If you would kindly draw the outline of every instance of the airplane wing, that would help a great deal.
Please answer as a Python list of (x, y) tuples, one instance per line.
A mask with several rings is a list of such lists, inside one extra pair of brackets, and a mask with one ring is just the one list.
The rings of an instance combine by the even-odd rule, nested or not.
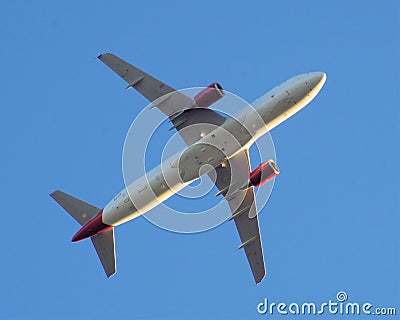
[(131, 87), (135, 89), (152, 103), (152, 107), (158, 107), (163, 113), (167, 115), (172, 123), (171, 129), (177, 129), (186, 144), (190, 145), (201, 139), (202, 135), (208, 134), (225, 121), (225, 117), (210, 109), (196, 108), (193, 99), (187, 96), (141, 70), (137, 68), (111, 53), (106, 53), (98, 56), (98, 58), (121, 77), (128, 83), (127, 89)]
[[(250, 170), (249, 158), (248, 151), (242, 151), (230, 159), (225, 163), (216, 168), (216, 178), (212, 172), (210, 175), (217, 187), (227, 200), (232, 213), (230, 220), (234, 220), (242, 243), (237, 249), (244, 248), (247, 258), (255, 280), (257, 285), (264, 277), (266, 272), (265, 267), (258, 218), (253, 186), (245, 190), (240, 190), (232, 186), (240, 186), (247, 182)], [(242, 182), (238, 181), (231, 181), (231, 167), (233, 167), (238, 174), (235, 173), (235, 180), (242, 180)], [(226, 190), (231, 185), (234, 190)]]
[[(110, 53), (106, 53), (97, 57), (104, 63), (125, 80), (128, 84), (127, 88), (134, 88), (152, 103), (152, 107), (157, 107), (168, 116), (173, 125), (170, 129), (177, 129), (187, 145), (192, 145), (225, 121), (225, 117), (210, 109), (202, 108), (196, 108), (193, 99), (187, 96), (116, 56)], [(236, 190), (228, 193), (227, 189), (231, 185), (231, 166), (242, 175), (234, 178), (242, 181), (235, 181), (242, 185), (248, 181), (250, 169), (248, 152), (244, 151), (237, 154), (224, 164), (216, 168), (216, 177), (213, 177), (213, 173), (208, 174), (215, 183), (217, 187), (227, 200), (232, 213), (230, 220), (234, 220), (242, 243), (238, 249), (244, 248), (247, 257), (256, 282), (259, 283), (265, 275), (265, 269), (254, 192), (253, 187), (246, 190)]]

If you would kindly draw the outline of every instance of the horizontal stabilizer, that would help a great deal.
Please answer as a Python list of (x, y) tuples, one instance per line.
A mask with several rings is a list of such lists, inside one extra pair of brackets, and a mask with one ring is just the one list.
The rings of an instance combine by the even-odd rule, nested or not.
[(107, 277), (109, 277), (116, 273), (116, 260), (114, 236), (114, 227), (108, 230), (91, 237), (92, 242), (95, 248), (99, 258), (101, 262)]
[(59, 190), (57, 190), (49, 195), (62, 207), (81, 225), (83, 225), (94, 217), (100, 210), (100, 209), (83, 201), (72, 196)]
[[(101, 209), (89, 204), (70, 195), (59, 190), (57, 190), (49, 195), (74, 218), (80, 225), (84, 225), (95, 217), (99, 213)], [(106, 274), (108, 278), (116, 272), (115, 244), (114, 239), (114, 228), (112, 228), (90, 237)]]

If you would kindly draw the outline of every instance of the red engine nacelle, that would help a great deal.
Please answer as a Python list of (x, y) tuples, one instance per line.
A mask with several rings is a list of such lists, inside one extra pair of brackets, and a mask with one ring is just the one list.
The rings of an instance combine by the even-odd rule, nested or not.
[(198, 108), (207, 108), (217, 101), (223, 97), (225, 93), (224, 92), (222, 87), (220, 84), (215, 82), (211, 84), (206, 88), (199, 92), (194, 98), (195, 103)]
[(250, 173), (249, 182), (249, 186), (253, 186), (258, 187), (266, 183), (271, 180), (279, 174), (280, 172), (279, 168), (273, 160), (269, 160), (262, 163), (254, 170)]

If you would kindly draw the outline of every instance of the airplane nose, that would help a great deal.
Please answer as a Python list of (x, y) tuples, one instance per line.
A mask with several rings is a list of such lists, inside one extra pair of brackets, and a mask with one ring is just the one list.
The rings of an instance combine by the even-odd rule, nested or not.
[(326, 80), (326, 74), (323, 72), (313, 72), (308, 75), (309, 77), (308, 82), (309, 82), (311, 87), (321, 89), (324, 84)]

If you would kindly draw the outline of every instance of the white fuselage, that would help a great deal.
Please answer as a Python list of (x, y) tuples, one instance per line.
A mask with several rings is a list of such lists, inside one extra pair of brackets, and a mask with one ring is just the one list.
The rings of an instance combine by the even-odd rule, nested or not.
[(249, 148), (254, 141), (296, 113), (309, 103), (318, 93), (324, 84), (326, 77), (325, 73), (316, 72), (300, 75), (292, 78), (270, 91), (257, 100), (248, 108), (234, 118), (228, 118), (224, 123), (192, 145), (165, 161), (142, 177), (138, 179), (124, 189), (106, 205), (103, 211), (103, 222), (108, 225), (115, 226), (135, 218), (147, 212), (185, 187), (194, 180), (205, 174), (242, 150)]

